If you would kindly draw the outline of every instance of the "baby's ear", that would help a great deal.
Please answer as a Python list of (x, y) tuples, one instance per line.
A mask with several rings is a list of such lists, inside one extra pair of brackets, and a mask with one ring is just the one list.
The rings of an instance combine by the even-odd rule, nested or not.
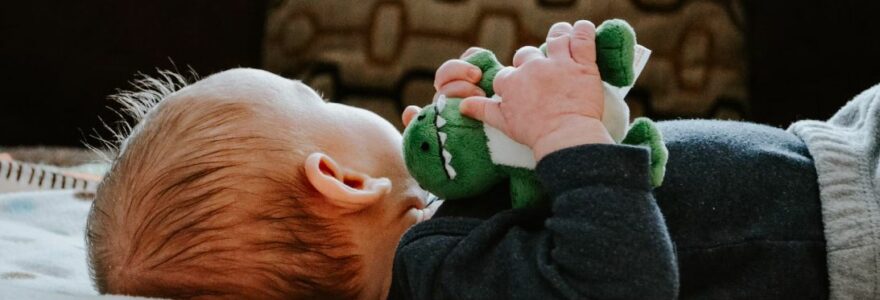
[(355, 211), (361, 210), (381, 201), (386, 194), (391, 190), (391, 181), (387, 178), (374, 178), (366, 174), (349, 169), (339, 164), (326, 154), (320, 153), (312, 153), (305, 160), (305, 172), (309, 182), (330, 204)]

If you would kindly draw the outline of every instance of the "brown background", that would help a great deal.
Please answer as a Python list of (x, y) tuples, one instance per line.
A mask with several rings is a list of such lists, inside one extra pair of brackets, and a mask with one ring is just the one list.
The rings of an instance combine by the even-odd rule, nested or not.
[(400, 126), (399, 117), (400, 110), (408, 104), (424, 105), (431, 99), (433, 70), (445, 60), (456, 57), (472, 44), (494, 50), (504, 64), (509, 64), (515, 50), (523, 45), (541, 44), (548, 29), (555, 21), (585, 19), (600, 21), (612, 18), (627, 19), (635, 29), (640, 43), (653, 50), (652, 57), (628, 100), (634, 116), (647, 115), (655, 118), (692, 117), (744, 118), (748, 116), (747, 70), (744, 40), (744, 8), (740, 1), (658, 1), (636, 0), (619, 1), (535, 0), (503, 1), (489, 0), (443, 1), (324, 0), (320, 1), (284, 1), (273, 7), (268, 17), (263, 59), (265, 68), (289, 77), (301, 78), (333, 100), (370, 108)]
[(877, 1), (755, 1), (733, 0), (697, 1), (675, 0), (430, 0), (416, 1), (330, 0), (252, 1), (167, 0), (149, 1), (112, 1), (54, 1), (4, 2), (0, 11), (0, 89), (0, 145), (79, 145), (103, 120), (116, 121), (106, 96), (123, 87), (138, 71), (155, 75), (155, 68), (186, 70), (190, 66), (202, 75), (237, 66), (263, 67), (289, 77), (304, 79), (332, 100), (370, 108), (396, 122), (400, 109), (407, 104), (422, 104), (430, 98), (432, 72), (444, 60), (457, 55), (471, 44), (494, 49), (506, 61), (518, 46), (538, 43), (548, 26), (558, 20), (625, 18), (635, 26), (640, 42), (656, 52), (628, 100), (635, 114), (660, 119), (687, 117), (741, 118), (783, 127), (798, 118), (825, 118), (856, 93), (880, 81), (880, 27), (873, 19), (880, 7)]

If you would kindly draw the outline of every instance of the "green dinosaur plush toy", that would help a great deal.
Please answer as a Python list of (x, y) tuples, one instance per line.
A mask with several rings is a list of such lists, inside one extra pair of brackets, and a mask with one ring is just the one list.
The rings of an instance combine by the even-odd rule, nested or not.
[[(504, 180), (509, 180), (511, 204), (514, 208), (538, 205), (544, 197), (542, 189), (534, 174), (536, 162), (531, 149), (514, 141), (495, 128), (460, 114), (459, 105), (462, 99), (445, 97), (441, 94), (435, 103), (427, 106), (412, 120), (403, 133), (403, 153), (408, 170), (423, 188), (443, 199), (452, 200), (470, 197), (483, 193)], [(639, 118), (629, 125), (629, 111), (623, 99), (649, 56), (650, 51), (636, 44), (635, 34), (629, 24), (621, 20), (609, 20), (598, 26), (596, 40), (597, 62), (604, 84), (605, 103), (602, 121), (615, 142), (648, 147), (651, 151), (651, 178), (653, 186), (658, 187), (664, 178), (667, 151), (659, 131), (649, 119)], [(484, 72), (479, 85), (490, 98), (494, 95), (493, 81), (498, 71), (503, 67), (491, 51), (480, 51), (466, 58), (466, 61), (479, 67)], [(540, 48), (545, 51), (545, 44)]]

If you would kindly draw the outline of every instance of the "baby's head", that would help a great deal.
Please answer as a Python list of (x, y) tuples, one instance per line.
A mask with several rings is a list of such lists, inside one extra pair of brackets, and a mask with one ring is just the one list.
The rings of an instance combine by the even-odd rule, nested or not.
[(121, 97), (140, 120), (120, 146), (109, 173), (100, 187), (88, 223), (89, 258), (98, 290), (103, 293), (179, 298), (327, 298), (380, 297), (387, 292), (395, 248), (402, 233), (413, 224), (430, 216), (435, 205), (426, 209), (425, 194), (407, 173), (401, 156), (401, 135), (391, 124), (369, 111), (323, 101), (320, 96), (304, 84), (258, 70), (237, 69), (219, 73), (176, 91), (153, 80), (159, 88)]

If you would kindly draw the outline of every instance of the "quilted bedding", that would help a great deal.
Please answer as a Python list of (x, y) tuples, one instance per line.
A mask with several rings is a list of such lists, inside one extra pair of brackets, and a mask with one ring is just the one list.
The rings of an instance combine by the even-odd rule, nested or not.
[(57, 191), (44, 191), (0, 193), (0, 299), (135, 299), (128, 297), (99, 296), (91, 283), (88, 270), (84, 237), (84, 230), (92, 196), (87, 192), (72, 190), (61, 190)]

